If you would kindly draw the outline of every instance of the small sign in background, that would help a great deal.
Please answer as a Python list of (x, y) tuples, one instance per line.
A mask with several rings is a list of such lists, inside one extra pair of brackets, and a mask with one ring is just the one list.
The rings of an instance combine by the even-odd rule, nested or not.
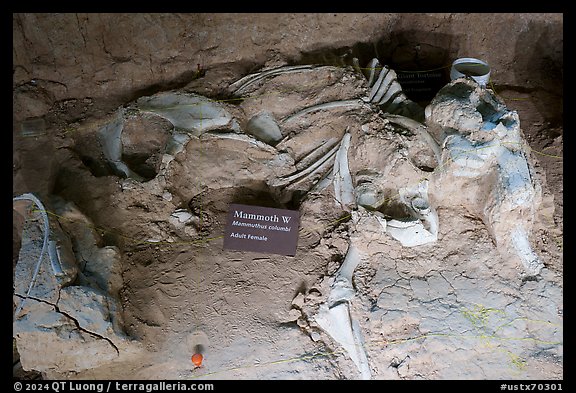
[(444, 70), (438, 69), (439, 70), (423, 71), (397, 71), (397, 79), (407, 97), (416, 102), (430, 101), (443, 86), (449, 81)]

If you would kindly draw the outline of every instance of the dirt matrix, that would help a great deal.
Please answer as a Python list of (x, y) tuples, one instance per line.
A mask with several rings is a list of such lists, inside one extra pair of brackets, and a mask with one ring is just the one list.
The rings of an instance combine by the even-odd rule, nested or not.
[[(218, 14), (13, 15), (14, 44), (13, 215), (13, 333), (14, 375), (26, 378), (109, 379), (563, 379), (563, 230), (562, 15), (549, 14), (366, 14), (246, 15)], [(300, 211), (296, 256), (223, 249), (223, 236), (230, 203)], [(450, 62), (459, 57), (479, 57), (491, 65), (491, 83), (483, 86), (470, 77), (449, 81)], [(416, 94), (405, 80), (431, 70), (428, 95)], [(201, 351), (203, 364), (195, 369), (190, 356)], [(504, 35), (512, 47), (502, 50)]]

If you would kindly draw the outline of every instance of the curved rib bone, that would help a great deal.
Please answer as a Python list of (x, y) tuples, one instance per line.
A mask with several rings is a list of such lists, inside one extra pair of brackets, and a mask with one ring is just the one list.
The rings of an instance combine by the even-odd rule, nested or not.
[(369, 63), (367, 67), (368, 67), (369, 72), (368, 79), (368, 86), (371, 88), (377, 79), (381, 71), (382, 70), (381, 65), (377, 58), (373, 58)]
[(384, 94), (389, 90), (396, 77), (396, 75), (394, 71), (390, 69), (386, 69), (386, 74), (384, 78), (381, 82), (377, 92), (371, 100), (373, 102), (380, 104), (382, 103)]
[(289, 116), (280, 121), (284, 124), (294, 120), (299, 117), (318, 110), (322, 110), (335, 108), (342, 107), (361, 107), (365, 105), (364, 101), (357, 99), (351, 100), (334, 101), (326, 103), (320, 104), (305, 108), (305, 109)]
[(293, 174), (287, 177), (282, 178), (273, 183), (274, 186), (285, 186), (294, 182), (318, 172), (325, 165), (336, 153), (339, 147), (338, 145), (333, 147), (325, 154), (313, 164), (308, 167)]
[(285, 66), (249, 75), (231, 84), (230, 87), (236, 95), (241, 94), (245, 90), (251, 85), (260, 80), (266, 77), (289, 73), (298, 72), (302, 70), (306, 70), (315, 68), (317, 66), (311, 65), (301, 65), (297, 66)]
[(438, 165), (441, 161), (442, 152), (440, 146), (428, 131), (427, 128), (420, 123), (412, 119), (403, 116), (397, 115), (389, 114), (385, 117), (390, 121), (408, 129), (414, 131), (414, 133), (421, 137), (430, 147), (433, 151), (435, 155)]
[(369, 102), (373, 102), (373, 100), (376, 94), (380, 88), (383, 80), (389, 71), (389, 68), (383, 66), (378, 77), (378, 78), (372, 87), (372, 88), (368, 97)]

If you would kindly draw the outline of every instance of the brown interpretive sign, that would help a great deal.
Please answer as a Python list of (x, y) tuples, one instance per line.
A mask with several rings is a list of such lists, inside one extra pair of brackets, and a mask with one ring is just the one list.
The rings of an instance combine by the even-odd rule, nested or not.
[(258, 252), (294, 256), (296, 252), (300, 219), (298, 211), (237, 204), (230, 204), (224, 236), (224, 249)]

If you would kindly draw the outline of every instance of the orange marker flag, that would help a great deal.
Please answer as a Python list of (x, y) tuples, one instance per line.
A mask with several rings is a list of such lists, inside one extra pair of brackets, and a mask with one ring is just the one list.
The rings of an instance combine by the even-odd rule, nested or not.
[(199, 353), (195, 353), (191, 358), (192, 362), (195, 366), (196, 367), (201, 367), (203, 359), (203, 355)]

